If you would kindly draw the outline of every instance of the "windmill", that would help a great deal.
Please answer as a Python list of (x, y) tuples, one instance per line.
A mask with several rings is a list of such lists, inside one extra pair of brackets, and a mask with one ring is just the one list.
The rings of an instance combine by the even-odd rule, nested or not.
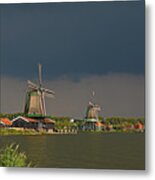
[[(89, 119), (93, 119), (98, 120), (98, 114), (101, 110), (100, 106), (93, 102), (89, 101), (88, 108), (87, 106), (86, 118)], [(96, 92), (92, 91), (92, 101), (94, 99), (95, 93)]]
[(27, 114), (31, 114), (46, 115), (45, 98), (45, 96), (50, 97), (54, 97), (55, 92), (51, 90), (43, 87), (42, 84), (42, 65), (40, 64), (38, 65), (39, 79), (39, 85), (38, 85), (34, 83), (29, 80), (27, 81), (28, 85), (28, 90), (26, 96), (26, 101), (24, 113)]

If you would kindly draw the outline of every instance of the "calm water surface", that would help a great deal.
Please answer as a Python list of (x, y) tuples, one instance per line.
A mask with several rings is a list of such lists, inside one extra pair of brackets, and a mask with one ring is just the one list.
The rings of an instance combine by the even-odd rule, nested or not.
[(92, 168), (115, 169), (145, 169), (145, 134), (113, 133), (107, 134), (89, 134), (67, 135), (56, 135), (34, 136), (0, 136), (0, 146), (2, 147), (12, 142), (20, 144), (21, 150), (25, 152), (28, 156), (29, 160), (33, 162), (37, 167), (74, 168)]

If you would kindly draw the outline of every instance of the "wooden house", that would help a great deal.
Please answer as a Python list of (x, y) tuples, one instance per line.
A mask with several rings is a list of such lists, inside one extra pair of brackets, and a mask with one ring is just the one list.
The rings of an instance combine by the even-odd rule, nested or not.
[(45, 128), (48, 129), (54, 129), (55, 125), (55, 121), (49, 118), (44, 118), (42, 122)]
[(55, 123), (55, 121), (49, 118), (32, 118), (20, 116), (17, 117), (12, 120), (12, 127), (21, 128), (34, 129), (41, 130), (46, 129), (44, 130), (54, 129)]
[(17, 117), (12, 120), (12, 127), (26, 128), (31, 129), (38, 129), (38, 121), (34, 119), (26, 117), (20, 116)]

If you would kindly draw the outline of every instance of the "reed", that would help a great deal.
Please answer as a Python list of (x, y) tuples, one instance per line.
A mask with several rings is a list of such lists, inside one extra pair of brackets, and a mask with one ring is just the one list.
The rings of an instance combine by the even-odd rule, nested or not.
[(0, 166), (5, 167), (32, 167), (32, 163), (28, 161), (28, 159), (25, 153), (24, 152), (20, 152), (19, 147), (20, 146), (15, 144), (11, 144), (9, 145), (4, 148), (0, 150)]

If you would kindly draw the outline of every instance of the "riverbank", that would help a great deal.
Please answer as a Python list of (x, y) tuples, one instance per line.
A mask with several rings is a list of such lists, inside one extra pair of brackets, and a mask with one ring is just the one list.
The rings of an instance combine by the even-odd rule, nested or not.
[(127, 130), (114, 130), (106, 131), (108, 130), (104, 131), (65, 131), (61, 130), (57, 132), (52, 131), (54, 130), (47, 131), (43, 130), (41, 131), (37, 131), (33, 129), (29, 129), (17, 128), (0, 128), (0, 135), (6, 136), (9, 135), (35, 135), (33, 136), (38, 135), (64, 135), (71, 134), (75, 135), (79, 133), (85, 134), (89, 133), (94, 134), (102, 133), (100, 134), (116, 133), (144, 133), (144, 131)]
[(34, 129), (15, 128), (0, 128), (0, 135), (5, 135), (3, 136), (12, 135), (50, 135), (57, 134), (61, 135), (70, 134), (76, 134), (79, 132), (75, 131), (60, 131), (56, 132), (52, 130), (47, 130), (49, 131), (43, 130), (38, 131)]
[(29, 129), (30, 130), (26, 129), (24, 130), (20, 129), (6, 128), (0, 128), (0, 135), (41, 135), (41, 132), (38, 132), (32, 129), (31, 130)]

